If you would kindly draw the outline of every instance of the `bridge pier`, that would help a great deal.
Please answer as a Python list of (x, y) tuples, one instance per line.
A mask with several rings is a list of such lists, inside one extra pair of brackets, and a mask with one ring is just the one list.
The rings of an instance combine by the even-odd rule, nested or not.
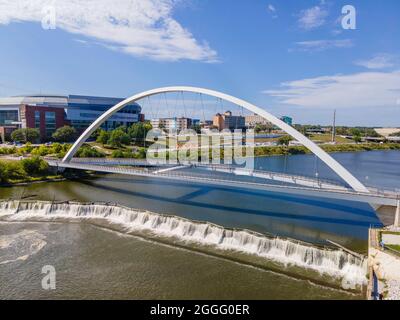
[(396, 210), (395, 219), (394, 226), (398, 228), (400, 228), (400, 200), (397, 201), (397, 206)]

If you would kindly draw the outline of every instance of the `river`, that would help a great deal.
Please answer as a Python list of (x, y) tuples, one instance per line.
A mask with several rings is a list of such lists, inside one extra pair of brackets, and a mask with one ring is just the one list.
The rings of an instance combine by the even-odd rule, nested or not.
[[(322, 298), (333, 299), (362, 298), (361, 294), (353, 294), (319, 285), (320, 281), (308, 281), (310, 271), (304, 269), (304, 277), (290, 277), (280, 272), (272, 272), (267, 268), (260, 268), (235, 257), (207, 253), (190, 246), (176, 246), (159, 242), (144, 236), (130, 235), (85, 223), (25, 222), (0, 222), (0, 298), (206, 298), (247, 299), (300, 298), (309, 299)], [(41, 183), (0, 189), (0, 199), (28, 197), (40, 200), (71, 200), (83, 202), (109, 202), (163, 214), (170, 214), (193, 220), (206, 221), (228, 228), (248, 229), (265, 234), (296, 239), (320, 245), (328, 239), (335, 241), (360, 252), (366, 252), (367, 229), (371, 225), (380, 225), (379, 219), (368, 205), (354, 202), (302, 197), (283, 194), (225, 188), (217, 188), (186, 183), (161, 181), (148, 178), (136, 178), (117, 175), (99, 175), (95, 177), (76, 181), (66, 181), (54, 183)], [(400, 173), (400, 151), (372, 151), (356, 153), (339, 153), (332, 155), (364, 183), (383, 188), (399, 188), (398, 180)], [(310, 175), (336, 179), (335, 175), (311, 155), (257, 158), (256, 167), (263, 169)], [(57, 289), (49, 292), (40, 288), (41, 267), (46, 264), (54, 265), (57, 271)]]

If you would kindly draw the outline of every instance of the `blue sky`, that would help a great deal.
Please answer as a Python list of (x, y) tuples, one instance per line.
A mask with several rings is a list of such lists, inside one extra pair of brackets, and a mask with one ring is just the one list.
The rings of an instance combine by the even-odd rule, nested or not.
[[(400, 23), (400, 2), (396, 0), (325, 1), (199, 0), (118, 0), (111, 5), (109, 0), (16, 0), (0, 0), (0, 96), (34, 93), (87, 94), (105, 96), (129, 96), (141, 91), (166, 85), (192, 85), (223, 91), (254, 103), (277, 115), (292, 115), (296, 123), (330, 123), (333, 109), (337, 109), (338, 123), (345, 125), (400, 126)], [(346, 30), (341, 27), (342, 7), (349, 4), (356, 8), (356, 30)], [(56, 29), (42, 29), (43, 16), (50, 12), (55, 12)]]

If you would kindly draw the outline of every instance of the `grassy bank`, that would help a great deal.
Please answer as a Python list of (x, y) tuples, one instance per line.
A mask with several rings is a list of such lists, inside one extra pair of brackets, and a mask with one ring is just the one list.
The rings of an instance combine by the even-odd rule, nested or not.
[(45, 180), (52, 180), (64, 178), (62, 176), (54, 173), (50, 169), (47, 163), (42, 159), (38, 157), (33, 157), (18, 161), (0, 160), (0, 184), (5, 185), (16, 184), (28, 182), (33, 182)]
[(68, 179), (72, 180), (75, 179), (92, 176), (92, 174), (88, 172), (80, 170), (72, 170), (70, 169), (66, 170), (62, 173), (57, 173), (48, 166), (47, 162), (36, 156), (17, 161), (13, 160), (0, 160), (0, 186), (9, 186), (29, 183), (49, 181), (58, 181)]

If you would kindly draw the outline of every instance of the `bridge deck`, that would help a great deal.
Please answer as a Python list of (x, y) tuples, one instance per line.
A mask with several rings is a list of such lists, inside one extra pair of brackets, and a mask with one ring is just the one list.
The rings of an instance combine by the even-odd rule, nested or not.
[(201, 176), (190, 175), (186, 173), (171, 171), (155, 173), (145, 168), (139, 169), (88, 164), (76, 162), (68, 163), (57, 161), (47, 160), (50, 166), (62, 168), (70, 168), (84, 170), (96, 171), (108, 173), (113, 173), (162, 179), (176, 180), (182, 182), (183, 181), (199, 184), (204, 184), (220, 186), (236, 187), (286, 193), (308, 196), (320, 197), (361, 202), (379, 205), (396, 206), (400, 195), (392, 192), (381, 193), (369, 192), (358, 192), (348, 189), (334, 189), (298, 186), (280, 185), (254, 182), (217, 178), (212, 178)]

